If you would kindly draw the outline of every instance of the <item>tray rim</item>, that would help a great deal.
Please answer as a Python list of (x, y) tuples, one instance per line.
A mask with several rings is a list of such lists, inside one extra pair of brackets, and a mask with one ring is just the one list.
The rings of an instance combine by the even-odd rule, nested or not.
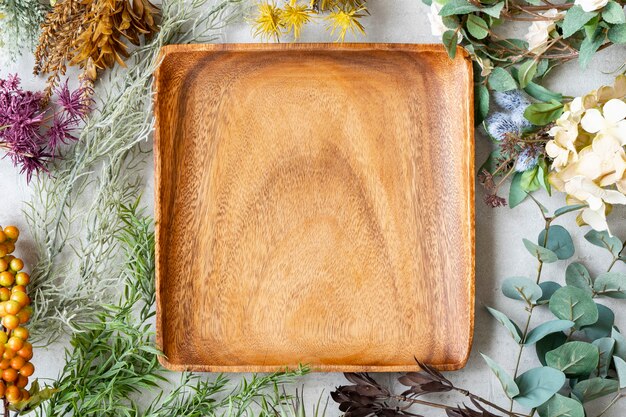
[[(159, 191), (161, 174), (159, 88), (161, 84), (161, 65), (168, 56), (180, 53), (203, 52), (217, 52), (294, 51), (403, 51), (415, 53), (428, 52), (449, 55), (442, 44), (385, 43), (216, 43), (214, 44), (179, 44), (162, 46), (158, 55), (158, 64), (153, 74), (153, 104), (154, 126), (153, 142), (154, 178), (155, 288), (155, 306), (156, 346), (163, 354), (158, 356), (159, 363), (168, 370), (182, 372), (216, 372), (220, 373), (277, 372), (297, 369), (302, 365), (306, 365), (314, 372), (406, 372), (422, 370), (419, 365), (329, 365), (286, 364), (282, 365), (227, 365), (177, 364), (170, 362), (163, 352), (164, 341), (161, 287), (160, 248), (160, 234), (161, 204)], [(465, 366), (470, 356), (474, 337), (475, 315), (475, 278), (476, 272), (475, 223), (475, 184), (474, 180), (475, 164), (473, 67), (470, 55), (463, 47), (456, 45), (456, 60), (462, 60), (466, 66), (468, 78), (468, 93), (466, 97), (468, 112), (465, 124), (465, 137), (468, 142), (467, 163), (469, 174), (466, 179), (467, 204), (465, 211), (468, 215), (469, 261), (470, 275), (467, 295), (470, 306), (469, 317), (469, 335), (465, 356), (458, 362), (433, 365), (436, 369), (443, 371), (459, 370)]]

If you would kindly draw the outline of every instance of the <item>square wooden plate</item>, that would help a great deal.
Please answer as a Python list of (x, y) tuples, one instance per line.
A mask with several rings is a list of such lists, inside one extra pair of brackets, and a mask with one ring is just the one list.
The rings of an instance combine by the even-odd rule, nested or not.
[(215, 371), (274, 371), (304, 363), (319, 371), (398, 371), (418, 369), (413, 357), (444, 370), (460, 369), (467, 360), (472, 340), (474, 293), (473, 84), (471, 62), (461, 48), (451, 61), (440, 46), (395, 44), (168, 45), (156, 77), (156, 116), (155, 154), (156, 176), (157, 343), (164, 352), (163, 365), (174, 370)]

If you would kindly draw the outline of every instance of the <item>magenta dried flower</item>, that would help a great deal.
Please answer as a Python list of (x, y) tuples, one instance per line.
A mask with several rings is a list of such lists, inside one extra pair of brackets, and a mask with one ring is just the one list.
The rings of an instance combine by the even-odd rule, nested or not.
[(15, 166), (20, 166), (20, 172), (27, 176), (27, 181), (31, 180), (33, 174), (47, 171), (46, 164), (57, 155), (58, 146), (77, 139), (72, 133), (90, 110), (91, 101), (86, 88), (80, 88), (71, 92), (66, 82), (57, 92), (58, 98), (57, 103), (46, 103), (43, 93), (23, 90), (20, 85), (20, 78), (16, 75), (10, 75), (5, 79), (0, 79), (0, 147), (6, 151), (5, 157), (9, 157)]

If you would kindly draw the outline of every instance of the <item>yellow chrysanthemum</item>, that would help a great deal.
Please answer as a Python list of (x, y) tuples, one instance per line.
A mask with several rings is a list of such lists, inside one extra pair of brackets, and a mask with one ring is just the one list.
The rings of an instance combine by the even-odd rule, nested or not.
[(337, 42), (344, 42), (347, 32), (350, 31), (355, 35), (359, 32), (365, 34), (364, 28), (359, 19), (363, 17), (367, 11), (367, 9), (364, 5), (360, 4), (356, 6), (350, 6), (338, 7), (329, 14), (326, 19), (329, 23), (328, 27), (331, 31), (331, 36), (337, 32)]
[(302, 27), (310, 21), (312, 16), (312, 11), (305, 5), (300, 5), (293, 1), (286, 5), (281, 14), (281, 21), (280, 19), (281, 26), (285, 28), (287, 33), (293, 32), (294, 39), (299, 39)]
[(281, 26), (282, 10), (273, 2), (266, 1), (257, 4), (257, 16), (253, 19), (254, 27), (254, 35), (267, 40), (273, 39), (278, 40), (281, 34)]

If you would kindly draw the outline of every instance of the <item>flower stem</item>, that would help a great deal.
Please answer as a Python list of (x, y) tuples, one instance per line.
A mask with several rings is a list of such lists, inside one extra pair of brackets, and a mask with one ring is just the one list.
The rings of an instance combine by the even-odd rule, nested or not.
[[(536, 305), (528, 302), (528, 309), (527, 307), (528, 314), (521, 339), (521, 341), (516, 361), (515, 370), (513, 375), (513, 379), (516, 379), (518, 375), (522, 356), (524, 349), (524, 345), (530, 326), (534, 309)], [(545, 232), (542, 246), (546, 248), (548, 240), (550, 225), (553, 219), (549, 217), (544, 216), (545, 220), (545, 227), (544, 225)], [(536, 278), (536, 283), (540, 284), (544, 262), (540, 259), (538, 259), (539, 263), (538, 264)], [(510, 401), (510, 407), (509, 411), (513, 412), (514, 402), (512, 398)]]

